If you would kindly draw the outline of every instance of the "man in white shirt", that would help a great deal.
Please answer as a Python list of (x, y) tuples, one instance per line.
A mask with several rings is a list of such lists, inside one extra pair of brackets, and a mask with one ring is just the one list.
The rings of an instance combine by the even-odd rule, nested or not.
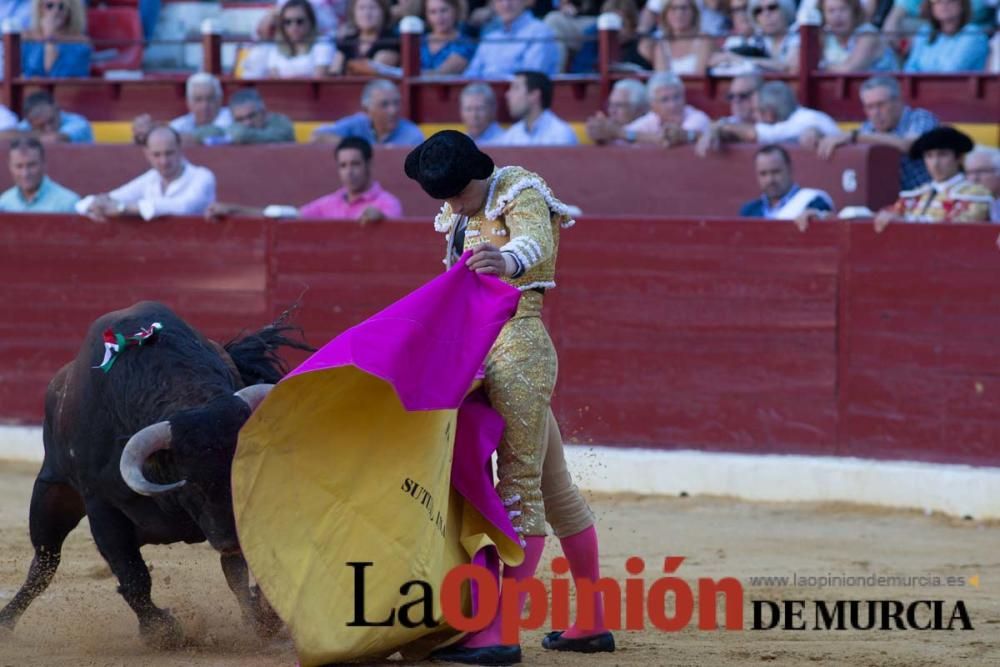
[(130, 216), (138, 216), (147, 221), (162, 215), (202, 215), (215, 198), (216, 183), (214, 174), (206, 168), (192, 165), (185, 160), (181, 148), (181, 138), (176, 130), (168, 126), (159, 126), (150, 131), (145, 146), (145, 154), (152, 168), (133, 180), (108, 193), (87, 196), (78, 202), (76, 208), (77, 212), (99, 222), (104, 222), (111, 218)]
[(192, 138), (196, 141), (201, 142), (203, 132), (213, 133), (215, 128), (226, 130), (233, 122), (230, 110), (223, 106), (223, 92), (220, 81), (213, 75), (203, 72), (199, 72), (190, 76), (186, 81), (185, 94), (189, 113), (172, 120), (169, 125), (183, 136)]
[(757, 123), (714, 123), (710, 129), (711, 141), (702, 142), (715, 149), (722, 141), (750, 142), (765, 144), (799, 143), (814, 150), (822, 137), (842, 134), (831, 116), (817, 110), (799, 106), (792, 90), (785, 82), (771, 81), (763, 85), (754, 96), (754, 111)]
[(553, 93), (553, 85), (548, 76), (539, 71), (521, 71), (516, 73), (506, 93), (507, 108), (512, 117), (518, 121), (513, 125), (496, 141), (494, 145), (518, 146), (537, 146), (574, 145), (578, 143), (575, 133), (570, 125), (556, 116), (550, 109)]

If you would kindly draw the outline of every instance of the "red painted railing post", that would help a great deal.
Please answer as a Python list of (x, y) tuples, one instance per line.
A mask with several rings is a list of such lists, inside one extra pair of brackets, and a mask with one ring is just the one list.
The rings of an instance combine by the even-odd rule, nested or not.
[(799, 27), (800, 40), (798, 80), (798, 101), (802, 106), (815, 107), (815, 94), (812, 76), (819, 68), (822, 53), (821, 40), (821, 28), (817, 25), (804, 24)]
[(203, 57), (202, 70), (213, 75), (219, 77), (222, 73), (221, 40), (221, 34), (215, 22), (211, 19), (205, 19), (201, 25)]
[(22, 102), (23, 90), (16, 80), (20, 78), (22, 73), (21, 64), (21, 35), (8, 21), (4, 21), (3, 32), (4, 63), (3, 68), (3, 89), (6, 105), (13, 112), (20, 117), (22, 113)]
[(420, 53), (421, 40), (424, 32), (424, 22), (417, 16), (406, 16), (399, 23), (402, 74), (403, 78), (401, 84), (402, 110), (403, 116), (415, 122), (420, 122), (413, 115), (416, 110), (415, 95), (416, 87), (411, 84), (411, 80), (420, 76), (421, 72)]
[(617, 13), (605, 12), (598, 17), (597, 25), (598, 29), (598, 67), (600, 82), (601, 106), (609, 95), (613, 82), (611, 76), (615, 65), (619, 59), (619, 36), (622, 26), (622, 19)]

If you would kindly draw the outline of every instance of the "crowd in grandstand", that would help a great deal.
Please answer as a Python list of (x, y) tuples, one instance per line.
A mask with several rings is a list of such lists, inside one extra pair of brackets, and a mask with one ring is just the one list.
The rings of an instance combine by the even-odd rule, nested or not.
[[(273, 208), (282, 216), (338, 212), (367, 221), (401, 215), (400, 203), (370, 178), (371, 146), (418, 145), (425, 137), (419, 125), (402, 116), (400, 25), (418, 15), (424, 19), (419, 58), (423, 74), (474, 79), (463, 88), (453, 117), (480, 146), (569, 146), (584, 140), (599, 145), (693, 146), (696, 154), (707, 157), (734, 142), (760, 145), (753, 165), (763, 196), (743, 207), (743, 215), (798, 219), (802, 228), (836, 206), (825, 191), (796, 184), (787, 145), (799, 145), (828, 160), (844, 145), (886, 145), (898, 150), (900, 193), (938, 193), (914, 218), (928, 219), (945, 198), (940, 184), (962, 180), (957, 196), (986, 198), (985, 219), (997, 220), (998, 151), (950, 136), (950, 145), (926, 148), (925, 137), (941, 133), (939, 119), (926, 109), (908, 107), (893, 72), (984, 71), (999, 43), (997, 0), (782, 0), (649, 0), (641, 9), (631, 0), (422, 0), (279, 0), (257, 21), (252, 40), (241, 49), (233, 74), (242, 78), (367, 76), (357, 112), (313, 129), (310, 140), (334, 144), (342, 187), (323, 205)], [(35, 91), (24, 100), (21, 117), (0, 106), (0, 135), (11, 140), (10, 167), (15, 186), (0, 199), (0, 210), (76, 210), (98, 220), (127, 215), (266, 213), (264, 209), (214, 203), (215, 182), (211, 172), (184, 160), (185, 146), (295, 142), (295, 127), (288, 115), (269, 109), (253, 87), (237, 90), (226, 100), (219, 78), (203, 71), (189, 77), (184, 91), (189, 112), (161, 126), (154, 109), (133, 119), (132, 137), (145, 151), (151, 170), (114, 191), (81, 199), (45, 177), (45, 144), (95, 141), (88, 119), (59, 106), (50, 91)], [(87, 32), (88, 7), (80, 0), (0, 0), (0, 16), (7, 30), (21, 31), (22, 76), (62, 78), (90, 75), (96, 51)], [(800, 105), (790, 84), (767, 76), (794, 73), (800, 64), (799, 24), (821, 25), (819, 68), (835, 72), (871, 72), (857, 100), (866, 122), (849, 132), (823, 111)], [(593, 72), (598, 67), (597, 27), (618, 29), (618, 71), (649, 74), (616, 81), (602, 111), (590, 116), (578, 134), (553, 105), (553, 78), (556, 74)], [(682, 75), (732, 76), (727, 89), (730, 114), (714, 119), (687, 101)], [(138, 0), (135, 10), (146, 40), (154, 35), (159, 1)], [(955, 155), (952, 166), (931, 165), (928, 156), (945, 149)], [(495, 90), (486, 80), (507, 80), (503, 114)], [(911, 211), (898, 202), (891, 210), (899, 217)], [(497, 121), (506, 114), (513, 122), (505, 129)]]

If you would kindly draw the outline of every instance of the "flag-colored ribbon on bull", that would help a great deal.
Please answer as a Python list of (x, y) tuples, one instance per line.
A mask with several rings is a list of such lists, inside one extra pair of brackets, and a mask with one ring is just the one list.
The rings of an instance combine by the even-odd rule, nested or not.
[(120, 333), (115, 332), (109, 328), (104, 333), (104, 341), (105, 353), (101, 364), (92, 368), (99, 368), (105, 372), (109, 372), (119, 354), (128, 347), (136, 347), (141, 346), (156, 335), (163, 328), (161, 323), (155, 321), (147, 328), (140, 328), (139, 332), (127, 337)]

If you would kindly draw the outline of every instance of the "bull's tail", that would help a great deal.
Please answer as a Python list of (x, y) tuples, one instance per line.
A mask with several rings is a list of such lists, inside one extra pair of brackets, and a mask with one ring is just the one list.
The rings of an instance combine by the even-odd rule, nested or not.
[(281, 314), (272, 324), (254, 332), (241, 334), (224, 345), (225, 351), (229, 354), (246, 386), (264, 383), (277, 383), (288, 371), (287, 365), (278, 353), (281, 346), (311, 352), (316, 350), (305, 342), (301, 328), (287, 323), (298, 304), (296, 304)]

